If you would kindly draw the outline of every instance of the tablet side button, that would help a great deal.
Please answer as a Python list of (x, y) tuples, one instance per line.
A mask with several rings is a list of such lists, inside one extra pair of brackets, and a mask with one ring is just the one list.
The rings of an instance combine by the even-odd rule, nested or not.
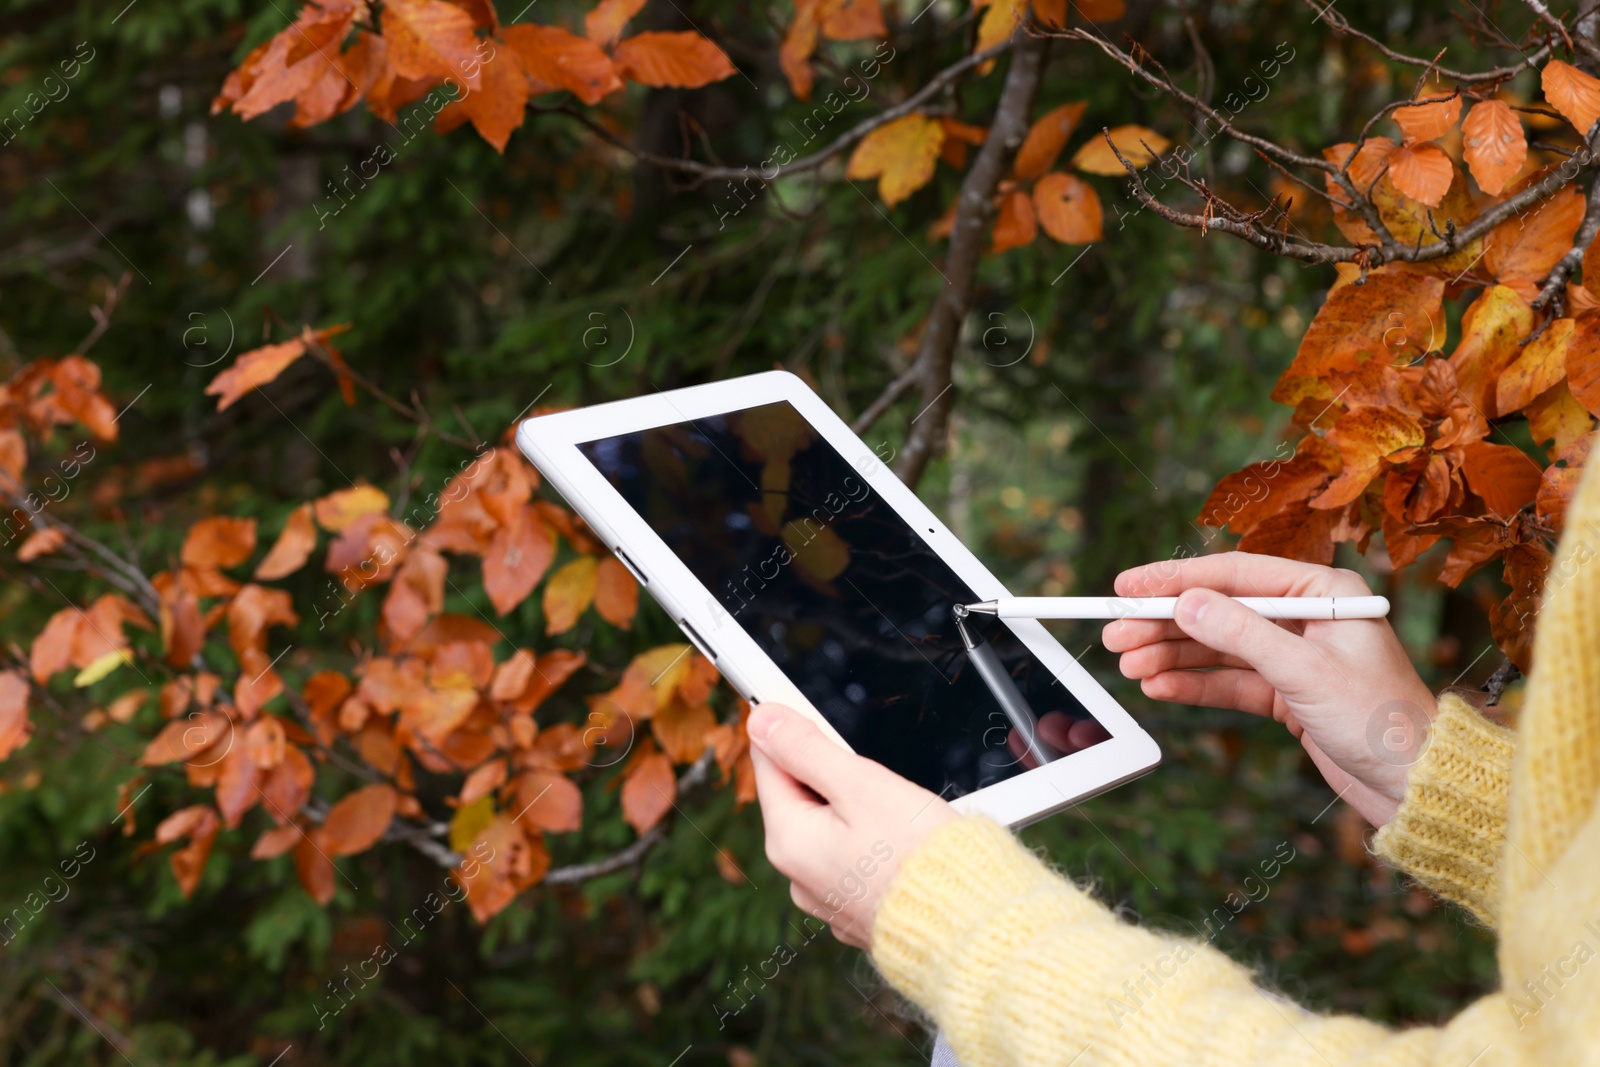
[(716, 656), (686, 619), (681, 619), (677, 622), (680, 627), (689, 638), (694, 647), (712, 663), (716, 663)]
[(614, 548), (614, 555), (641, 586), (648, 585), (648, 581), (621, 548)]

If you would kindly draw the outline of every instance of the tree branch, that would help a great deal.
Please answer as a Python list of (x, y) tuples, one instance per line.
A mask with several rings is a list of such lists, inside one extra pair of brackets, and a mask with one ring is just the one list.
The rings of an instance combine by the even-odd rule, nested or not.
[(970, 306), (979, 261), (986, 245), (995, 192), (1028, 128), (1029, 117), (1045, 65), (1049, 39), (1023, 31), (1016, 44), (999, 103), (986, 138), (960, 188), (945, 268), (946, 285), (935, 296), (913, 366), (922, 390), (923, 410), (912, 422), (912, 428), (895, 469), (902, 481), (914, 488), (933, 455), (943, 444), (951, 405), (951, 374), (954, 350), (960, 327)]
[(876, 129), (917, 110), (968, 71), (993, 59), (1014, 46), (1009, 38), (984, 51), (968, 55), (935, 75), (920, 89), (906, 100), (856, 124), (827, 146), (812, 154), (774, 168), (763, 169), (759, 162), (737, 167), (702, 163), (694, 160), (660, 155), (639, 149), (623, 140), (579, 110), (569, 105), (532, 109), (541, 112), (563, 114), (577, 121), (603, 140), (640, 161), (661, 168), (695, 176), (697, 185), (712, 180), (749, 180), (754, 167), (759, 181), (769, 183), (786, 176), (813, 170), (839, 155)]
[(1305, 4), (1323, 18), (1335, 33), (1360, 39), (1390, 60), (1426, 69), (1430, 67), (1441, 76), (1461, 85), (1477, 85), (1508, 80), (1527, 68), (1538, 65), (1550, 52), (1553, 45), (1547, 43), (1528, 55), (1521, 63), (1480, 72), (1462, 72), (1435, 65), (1433, 61), (1396, 52), (1375, 37), (1353, 27), (1333, 5), (1315, 0), (1304, 0)]
[(1537, 311), (1554, 301), (1559, 313), (1563, 286), (1581, 264), (1586, 250), (1600, 231), (1600, 180), (1594, 180), (1588, 191), (1584, 217), (1575, 235), (1572, 246), (1551, 269), (1532, 304), (1533, 310)]
[(919, 366), (914, 361), (909, 368), (890, 382), (873, 402), (855, 419), (851, 426), (852, 431), (858, 435), (863, 434), (873, 426), (881, 416), (901, 398), (909, 388), (917, 382), (919, 373)]

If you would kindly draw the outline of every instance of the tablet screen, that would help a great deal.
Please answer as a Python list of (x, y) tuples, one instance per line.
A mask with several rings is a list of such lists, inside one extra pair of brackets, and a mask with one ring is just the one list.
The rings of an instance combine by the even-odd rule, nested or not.
[(1110, 737), (1075, 697), (994, 617), (973, 616), (965, 624), (978, 651), (968, 652), (951, 607), (980, 599), (789, 403), (779, 402), (579, 444), (581, 450), (718, 601), (717, 626), (737, 624), (771, 657), (853, 749), (950, 800)]

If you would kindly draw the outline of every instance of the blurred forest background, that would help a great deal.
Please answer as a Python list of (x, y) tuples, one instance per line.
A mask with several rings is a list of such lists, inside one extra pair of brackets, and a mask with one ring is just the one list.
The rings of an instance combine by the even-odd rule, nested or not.
[[(413, 456), (416, 426), (369, 399), (347, 408), (324, 369), (306, 361), (222, 415), (202, 390), (271, 321), (355, 324), (339, 341), (349, 365), (399, 398), (415, 395), (440, 422), (498, 436), (527, 405), (579, 405), (780, 366), (804, 376), (849, 420), (905, 368), (939, 283), (944, 245), (928, 237), (961, 177), (942, 166), (929, 187), (893, 208), (833, 171), (783, 181), (733, 216), (725, 182), (693, 187), (610, 148), (567, 115), (532, 113), (500, 154), (469, 130), (420, 134), (352, 196), (331, 191), (389, 133), (364, 107), (306, 131), (286, 126), (287, 107), (251, 123), (209, 108), (230, 69), (296, 14), (283, 0), (5, 1), (0, 28), (0, 114), (11, 113), (60, 60), (80, 60), (69, 89), (0, 143), (0, 370), (75, 351), (116, 279), (132, 278), (94, 352), (122, 430), (72, 486), (75, 520), (156, 560), (175, 555), (188, 525), (205, 514), (259, 515), (272, 531), (296, 502), (345, 486), (344, 471), (404, 496), (408, 484), (439, 484), (471, 454), (432, 438)], [(324, 909), (304, 894), (287, 859), (254, 863), (242, 832), (226, 831), (196, 894), (186, 902), (162, 858), (139, 854), (150, 827), (182, 802), (175, 787), (143, 794), (138, 835), (120, 833), (118, 793), (151, 730), (37, 714), (34, 740), (0, 768), (0, 907), (9, 912), (84, 841), (94, 854), (62, 898), (0, 948), (0, 1061), (17, 1064), (679, 1064), (918, 1064), (932, 1039), (899, 1009), (860, 955), (818, 938), (738, 1013), (719, 1019), (728, 986), (767, 960), (797, 914), (762, 852), (759, 813), (724, 790), (694, 792), (642, 864), (579, 885), (534, 888), (484, 926), (451, 907), (340, 1015), (317, 1023), (326, 990), (446, 875), (422, 854), (393, 844), (340, 864), (353, 878)], [(1279, 454), (1290, 412), (1267, 397), (1335, 276), (1138, 214), (1120, 182), (1095, 178), (1106, 211), (1105, 240), (1077, 248), (1044, 241), (985, 260), (957, 350), (951, 444), (919, 486), (936, 511), (1019, 593), (1104, 592), (1120, 567), (1228, 542), (1191, 521), (1221, 475)], [(1119, 676), (1092, 628), (1062, 627), (1061, 638), (1159, 740), (1167, 756), (1159, 772), (1026, 832), (1059, 863), (1150, 923), (1188, 931), (1273, 858), (1294, 858), (1215, 943), (1306, 1003), (1400, 1023), (1443, 1019), (1493, 981), (1491, 938), (1367, 859), (1360, 818), (1338, 803), (1281, 727), (1216, 712), (1155, 706)], [(1292, 0), (1131, 1), (1109, 36), (1135, 36), (1185, 84), (1228, 94), (1276, 54), (1282, 67), (1239, 122), (1310, 150), (1349, 139), (1372, 109), (1409, 94), (1415, 77)], [(639, 18), (651, 29), (697, 28), (720, 44), (742, 73), (701, 90), (631, 86), (608, 104), (619, 132), (658, 153), (707, 144), (725, 161), (758, 161), (812, 109), (788, 92), (776, 58), (788, 6), (654, 0)], [(1477, 685), (1499, 664), (1479, 598), (1500, 595), (1492, 572), (1449, 592), (1429, 580), (1428, 562), (1396, 579), (1350, 556), (1397, 605), (1398, 627), (1430, 683)], [(1468, 67), (1516, 58), (1484, 20), (1520, 42), (1535, 16), (1520, 5), (1341, 0), (1339, 14), (1379, 38)], [(1139, 122), (1180, 143), (1193, 134), (1184, 115), (1089, 46), (1055, 43), (1038, 101), (1088, 101), (1082, 130)], [(870, 116), (970, 49), (976, 20), (964, 2), (883, 4), (896, 57), (844, 120)], [(0, 595), (0, 641), (17, 657), (57, 607), (8, 555)], [(605, 855), (628, 843), (614, 792), (586, 786), (585, 829), (553, 845), (558, 863)], [(1247, 149), (1217, 141), (1197, 153), (1196, 174), (1263, 205), (1277, 176)], [(676, 633), (648, 602), (631, 633), (573, 631), (569, 645), (598, 645), (610, 663)], [(379, 610), (372, 597), (320, 632), (309, 613), (289, 638), (298, 647), (347, 643)], [(815, 74), (823, 93), (875, 44), (829, 44)], [(960, 84), (963, 113), (989, 114), (1009, 57), (998, 74)], [(888, 412), (867, 437), (899, 446), (920, 403)], [(588, 5), (543, 0), (531, 18), (577, 26)], [(501, 625), (542, 634), (536, 603)], [(1332, 227), (1313, 205), (1295, 223), (1314, 234)], [(50, 575), (76, 597), (78, 574)]]

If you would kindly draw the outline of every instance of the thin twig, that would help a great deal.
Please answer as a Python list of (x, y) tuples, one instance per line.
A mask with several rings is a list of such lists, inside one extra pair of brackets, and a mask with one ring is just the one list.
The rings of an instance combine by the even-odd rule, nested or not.
[(694, 176), (696, 185), (713, 180), (748, 180), (754, 177), (767, 184), (782, 177), (813, 170), (839, 155), (878, 128), (914, 112), (970, 70), (993, 59), (1014, 46), (1010, 38), (986, 50), (966, 56), (932, 77), (924, 86), (906, 100), (856, 124), (822, 150), (780, 166), (765, 167), (759, 162), (737, 167), (704, 163), (694, 160), (661, 155), (642, 150), (628, 143), (578, 109), (569, 105), (533, 109), (541, 112), (562, 114), (580, 123), (603, 140), (640, 161), (660, 168)]

